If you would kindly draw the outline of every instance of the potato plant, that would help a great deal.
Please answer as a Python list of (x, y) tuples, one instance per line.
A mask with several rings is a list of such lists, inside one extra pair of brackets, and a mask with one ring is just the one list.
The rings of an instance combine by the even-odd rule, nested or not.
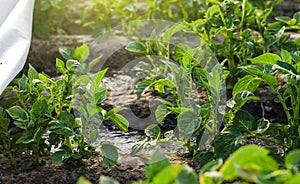
[[(52, 78), (43, 73), (39, 73), (30, 65), (27, 76), (23, 75), (22, 77), (15, 80), (16, 85), (8, 89), (16, 95), (12, 98), (8, 99), (1, 108), (1, 129), (0, 133), (2, 146), (1, 147), (1, 152), (10, 159), (12, 166), (16, 166), (14, 158), (19, 150), (23, 150), (25, 148), (33, 153), (34, 159), (23, 162), (23, 167), (27, 168), (33, 165), (37, 165), (42, 164), (40, 156), (47, 155), (54, 146), (57, 150), (52, 155), (52, 159), (54, 163), (60, 163), (67, 159), (80, 160), (91, 156), (95, 148), (94, 143), (98, 137), (100, 124), (106, 119), (111, 119), (122, 131), (127, 131), (129, 123), (123, 116), (117, 113), (123, 108), (115, 108), (107, 112), (101, 107), (103, 102), (107, 96), (107, 89), (101, 86), (101, 80), (105, 76), (106, 70), (102, 70), (95, 74), (82, 73), (88, 70), (84, 66), (84, 62), (89, 54), (88, 46), (84, 45), (73, 50), (68, 48), (61, 48), (60, 50), (63, 56), (67, 58), (66, 63), (60, 59), (56, 59), (56, 65), (58, 72), (63, 75), (58, 79)], [(117, 157), (117, 148), (109, 142), (103, 142), (100, 147), (103, 158), (108, 167), (112, 166), (116, 163)], [(81, 94), (82, 103), (79, 106), (74, 104)], [(74, 113), (76, 110), (83, 116), (77, 119)], [(97, 58), (93, 63), (100, 62)], [(85, 87), (90, 85), (90, 88)]]

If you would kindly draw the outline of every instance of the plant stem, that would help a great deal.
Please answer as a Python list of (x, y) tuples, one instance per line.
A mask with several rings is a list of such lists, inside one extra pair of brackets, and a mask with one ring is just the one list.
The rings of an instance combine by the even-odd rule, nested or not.
[(255, 134), (251, 134), (250, 137), (253, 137), (258, 138), (265, 141), (270, 142), (285, 148), (289, 148), (290, 147), (285, 144), (282, 144), (272, 139), (268, 138), (264, 136), (262, 136)]
[(66, 143), (69, 148), (72, 149), (72, 143), (70, 137), (66, 137)]
[(277, 96), (281, 103), (287, 118), (289, 124), (293, 126), (294, 124), (292, 119), (288, 108), (285, 102), (285, 101), (278, 91), (276, 89), (275, 93), (276, 91)]

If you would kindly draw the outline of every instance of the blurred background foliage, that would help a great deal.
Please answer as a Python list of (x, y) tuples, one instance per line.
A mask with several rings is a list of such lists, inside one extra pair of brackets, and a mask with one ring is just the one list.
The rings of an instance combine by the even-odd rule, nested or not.
[[(135, 20), (139, 20), (156, 19), (174, 21), (185, 21), (190, 22), (204, 17), (206, 11), (209, 5), (224, 1), (222, 0), (75, 0), (40, 0), (35, 2), (34, 17), (34, 35), (39, 38), (45, 39), (54, 34), (92, 34), (95, 38), (103, 33), (111, 31), (115, 26), (124, 25), (128, 22)], [(249, 0), (250, 3), (262, 9), (272, 7), (282, 2), (284, 0), (268, 0), (264, 1), (258, 0)], [(291, 2), (295, 0), (287, 0)]]

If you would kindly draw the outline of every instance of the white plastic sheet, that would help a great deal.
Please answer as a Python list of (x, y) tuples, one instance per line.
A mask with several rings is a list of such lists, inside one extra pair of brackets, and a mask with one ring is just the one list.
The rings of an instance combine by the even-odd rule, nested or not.
[(32, 29), (32, 18), (33, 14), (34, 0), (0, 0), (0, 95), (6, 87), (16, 75), (20, 72), (24, 65), (29, 51), (31, 41)]

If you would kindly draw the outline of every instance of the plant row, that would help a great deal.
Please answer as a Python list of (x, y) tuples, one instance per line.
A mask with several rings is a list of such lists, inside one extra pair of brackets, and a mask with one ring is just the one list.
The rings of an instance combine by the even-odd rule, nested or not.
[[(300, 71), (299, 39), (291, 40), (288, 30), (298, 30), (300, 23), (300, 12), (291, 17), (277, 17), (275, 22), (271, 23), (266, 22), (272, 11), (272, 4), (255, 4), (247, 0), (210, 0), (205, 2), (207, 9), (201, 18), (189, 23), (182, 22), (168, 26), (161, 32), (153, 31), (149, 39), (132, 40), (127, 46), (127, 50), (141, 56), (146, 56), (148, 62), (141, 61), (132, 70), (145, 73), (147, 77), (136, 85), (136, 93), (138, 99), (148, 91), (158, 95), (160, 104), (155, 111), (156, 123), (145, 128), (145, 134), (132, 149), (132, 155), (136, 155), (145, 147), (156, 142), (174, 142), (184, 145), (188, 151), (186, 155), (199, 162), (201, 168), (200, 183), (218, 183), (235, 180), (239, 178), (249, 182), (263, 183), (272, 182), (282, 183), (286, 180), (293, 184), (299, 177), (298, 165), (300, 141), (299, 137)], [(65, 160), (79, 160), (90, 157), (97, 146), (94, 144), (98, 138), (100, 125), (105, 119), (110, 119), (123, 131), (128, 131), (129, 121), (117, 112), (124, 109), (117, 107), (107, 112), (102, 106), (108, 94), (107, 89), (100, 85), (107, 69), (92, 74), (88, 73), (102, 58), (97, 58), (89, 63), (85, 62), (90, 51), (86, 45), (73, 49), (63, 47), (59, 50), (66, 61), (56, 60), (57, 71), (63, 75), (57, 79), (52, 78), (43, 73), (38, 73), (33, 67), (29, 68), (28, 75), (14, 80), (15, 85), (8, 87), (6, 91), (15, 93), (13, 97), (6, 100), (0, 110), (0, 132), (1, 140), (0, 152), (10, 159), (12, 166), (16, 166), (15, 157), (22, 150), (26, 149), (32, 152), (34, 159), (22, 163), (25, 168), (43, 163), (39, 156), (52, 154), (52, 161), (59, 164)], [(160, 152), (156, 152), (146, 170), (147, 183), (155, 183), (169, 178), (171, 182), (184, 183), (186, 178), (192, 182), (197, 182), (198, 178), (193, 171), (184, 166), (171, 165)], [(268, 85), (276, 96), (276, 102), (283, 107), (287, 123), (270, 121), (264, 117), (256, 119), (249, 112), (241, 109), (248, 101), (259, 101), (258, 89)], [(101, 142), (99, 146), (104, 163), (110, 168), (115, 164), (118, 157), (117, 147), (108, 142)], [(191, 33), (202, 39), (198, 47), (192, 47), (187, 43), (171, 44), (173, 38), (182, 33)], [(194, 85), (204, 88), (207, 92), (206, 103), (201, 105), (194, 100)], [(161, 128), (169, 114), (174, 115), (177, 129), (162, 133)], [(272, 146), (261, 148), (254, 146), (243, 147), (249, 138), (255, 138), (271, 144)], [(154, 159), (163, 159), (162, 163)]]

